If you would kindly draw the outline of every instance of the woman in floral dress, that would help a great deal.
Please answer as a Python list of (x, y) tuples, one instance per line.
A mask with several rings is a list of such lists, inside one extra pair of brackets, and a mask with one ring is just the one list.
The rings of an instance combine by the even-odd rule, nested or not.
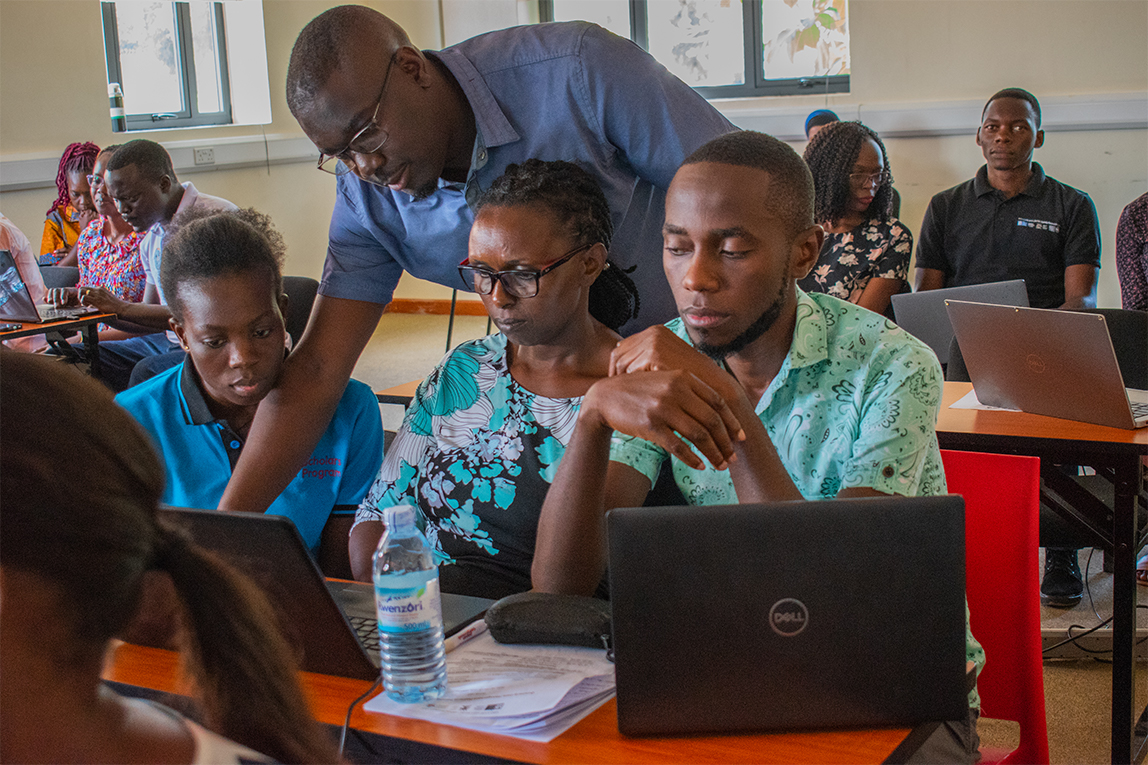
[(548, 487), (571, 435), (583, 395), (593, 382), (607, 375), (610, 354), (620, 337), (615, 330), (637, 312), (639, 298), (631, 280), (607, 258), (612, 231), (610, 209), (596, 180), (574, 164), (533, 160), (509, 168), (479, 200), (469, 243), (469, 258), (460, 267), (460, 277), (479, 294), (499, 333), (460, 345), (421, 383), (396, 438), (386, 454), (379, 477), (359, 509), (350, 539), (351, 563), (357, 579), (371, 577), (371, 556), (383, 530), (382, 509), (406, 503), (419, 508), (439, 564), (442, 591), (496, 598), (531, 589), (530, 571), (539, 512)]
[(837, 122), (827, 126), (817, 133), (806, 148), (804, 157), (811, 170), (815, 185), (815, 218), (827, 233), (817, 264), (798, 284), (804, 291), (826, 293), (888, 316), (891, 296), (904, 289), (912, 247), (912, 236), (908, 229), (890, 213), (893, 191), (887, 153), (877, 133), (858, 122)]
[[(139, 244), (143, 235), (135, 230), (121, 217), (106, 188), (103, 176), (106, 166), (118, 146), (108, 146), (100, 151), (91, 172), (87, 177), (98, 218), (84, 228), (75, 245), (79, 270), (79, 281), (76, 289), (53, 289), (48, 296), (48, 302), (63, 305), (79, 305), (77, 290), (90, 294), (102, 289), (127, 302), (143, 302), (146, 279), (139, 253)], [(99, 337), (101, 341), (126, 339), (135, 335), (100, 324)]]

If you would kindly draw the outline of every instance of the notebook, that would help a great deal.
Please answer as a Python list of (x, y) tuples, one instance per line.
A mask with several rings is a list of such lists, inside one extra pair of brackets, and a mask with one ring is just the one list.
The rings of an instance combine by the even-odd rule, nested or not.
[(721, 506), (687, 506), (614, 509), (608, 513), (608, 544), (619, 729), (628, 736), (913, 725), (924, 722), (962, 719), (967, 713), (964, 541), (964, 502), (958, 495), (920, 498), (875, 498)]
[(0, 249), (0, 320), (39, 323), (74, 318), (97, 312), (96, 308), (89, 306), (62, 308), (35, 304), (30, 295), (28, 288), (10, 251)]
[(896, 324), (929, 345), (934, 351), (943, 365), (948, 363), (950, 346), (953, 336), (953, 330), (945, 308), (945, 299), (952, 299), (1018, 306), (1028, 306), (1029, 302), (1024, 279), (1006, 281), (892, 295), (892, 300)]
[[(280, 617), (280, 627), (301, 657), (300, 666), (305, 671), (369, 680), (376, 679), (379, 673), (377, 625), (372, 584), (326, 580), (311, 556), (292, 521), (282, 516), (166, 507), (160, 510), (161, 517), (185, 529), (200, 546), (213, 551), (255, 581), (264, 591)], [(442, 600), (445, 634), (450, 636), (482, 614), (493, 601), (481, 598), (443, 593)]]
[(1085, 312), (996, 306), (972, 302), (948, 301), (948, 310), (977, 399), (984, 404), (1113, 427), (1129, 429), (1148, 426), (1148, 392), (1125, 387), (1104, 316)]

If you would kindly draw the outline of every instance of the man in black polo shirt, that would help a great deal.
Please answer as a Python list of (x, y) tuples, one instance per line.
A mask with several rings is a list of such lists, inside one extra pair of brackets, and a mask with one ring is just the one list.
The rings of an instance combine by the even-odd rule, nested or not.
[[(1044, 143), (1039, 102), (1029, 91), (1010, 87), (993, 95), (985, 106), (975, 139), (987, 160), (973, 179), (935, 195), (926, 212), (918, 242), (914, 286), (916, 291), (1025, 278), (1030, 305), (1042, 308), (1095, 308), (1097, 274), (1100, 263), (1100, 229), (1094, 205), (1086, 194), (1046, 176), (1031, 155)], [(1047, 546), (1045, 572), (1041, 586), (1043, 604), (1067, 608), (1079, 602), (1083, 588), (1077, 558), (1078, 544), (1059, 518), (1042, 513), (1041, 541)]]
[(975, 178), (934, 196), (924, 217), (916, 255), (915, 291), (1024, 278), (1031, 306), (1043, 308), (1095, 307), (1097, 273), (1100, 263), (1100, 236), (1095, 206), (1086, 194), (1046, 176), (1040, 165), (1032, 161), (1033, 150), (1044, 144), (1039, 103), (1032, 94), (1016, 87), (998, 91), (987, 103), (975, 138), (986, 159)]

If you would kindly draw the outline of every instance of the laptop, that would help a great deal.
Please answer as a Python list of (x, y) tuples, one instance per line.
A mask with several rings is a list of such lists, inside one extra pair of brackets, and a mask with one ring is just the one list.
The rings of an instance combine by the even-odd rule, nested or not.
[[(368, 680), (377, 679), (380, 665), (373, 585), (366, 583), (326, 580), (309, 553), (295, 525), (284, 516), (164, 507), (159, 511), (162, 518), (186, 530), (198, 545), (214, 552), (255, 581), (262, 588), (278, 614), (281, 628), (300, 657), (300, 666), (305, 671)], [(441, 596), (445, 636), (450, 636), (483, 614), (493, 600), (445, 593)]]
[(891, 299), (896, 323), (911, 334), (919, 338), (932, 348), (943, 365), (948, 363), (953, 331), (945, 306), (945, 300), (952, 299), (1017, 306), (1028, 306), (1029, 302), (1024, 279), (1004, 281), (893, 295)]
[(95, 307), (89, 306), (59, 308), (52, 306), (35, 304), (30, 295), (28, 288), (10, 251), (0, 249), (0, 320), (37, 323), (75, 318), (99, 311)]
[(924, 722), (963, 719), (967, 712), (964, 527), (964, 501), (958, 495), (917, 498), (874, 498), (720, 506), (687, 506), (614, 509), (607, 514), (608, 545), (619, 729), (630, 736), (915, 725)]
[(976, 396), (984, 404), (1112, 427), (1130, 429), (1148, 426), (1148, 392), (1125, 387), (1104, 316), (1085, 312), (997, 306), (970, 302), (948, 301), (948, 310)]

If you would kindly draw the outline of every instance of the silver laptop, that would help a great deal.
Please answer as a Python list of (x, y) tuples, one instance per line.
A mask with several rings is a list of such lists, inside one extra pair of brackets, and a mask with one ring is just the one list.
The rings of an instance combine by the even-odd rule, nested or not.
[(953, 330), (945, 308), (945, 300), (950, 299), (1017, 306), (1028, 306), (1029, 302), (1024, 279), (1013, 280), (893, 295), (891, 299), (897, 324), (929, 345), (934, 351), (942, 364), (948, 364), (950, 344), (953, 338)]
[(1130, 429), (1148, 426), (1148, 392), (1125, 387), (1104, 316), (1085, 312), (1000, 306), (948, 300), (948, 310), (977, 398), (984, 404), (1113, 427)]
[(97, 312), (96, 308), (89, 306), (61, 308), (47, 305), (36, 305), (32, 299), (25, 281), (10, 251), (0, 249), (0, 320), (39, 323), (75, 318)]
[(900, 726), (963, 718), (967, 713), (964, 526), (964, 502), (958, 495), (920, 498), (875, 498), (721, 506), (690, 506), (614, 509), (608, 515), (609, 566), (619, 729), (630, 736), (849, 727)]
[[(279, 616), (279, 625), (301, 658), (300, 666), (307, 671), (360, 679), (376, 679), (380, 662), (373, 586), (367, 583), (326, 580), (309, 553), (295, 525), (283, 516), (166, 507), (159, 510), (161, 517), (186, 530), (199, 545), (212, 551), (250, 577), (264, 591)], [(482, 598), (443, 593), (442, 598), (444, 630), (448, 637), (476, 619), (493, 601)]]

